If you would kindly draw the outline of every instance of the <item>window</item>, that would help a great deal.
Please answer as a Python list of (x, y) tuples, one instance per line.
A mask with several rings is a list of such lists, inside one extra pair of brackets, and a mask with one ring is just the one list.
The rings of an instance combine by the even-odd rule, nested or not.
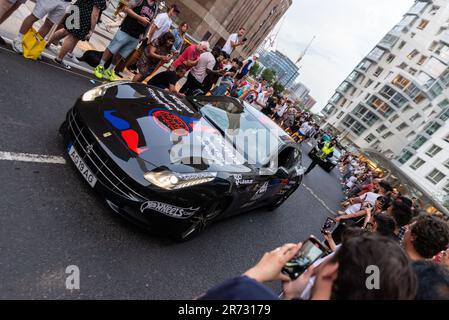
[(398, 47), (399, 51), (400, 50), (406, 45), (406, 41), (401, 41)]
[(373, 80), (369, 79), (368, 80), (365, 85), (365, 88), (368, 88), (370, 85), (371, 87), (371, 85), (373, 82)]
[(403, 110), (403, 112), (405, 112), (409, 111), (413, 109), (410, 105), (407, 105)]
[(358, 105), (351, 113), (355, 116), (354, 117), (363, 122), (369, 126), (372, 126), (379, 118), (372, 112), (367, 108), (362, 105)]
[(389, 100), (397, 93), (396, 90), (395, 90), (389, 86), (385, 86), (380, 92), (380, 95), (384, 97)]
[(416, 49), (412, 51), (407, 57), (407, 58), (411, 60), (416, 57), (419, 53), (419, 51), (417, 51)]
[(417, 70), (413, 68), (409, 68), (408, 73), (409, 73), (414, 76), (415, 74), (416, 76)]
[(365, 141), (368, 143), (370, 143), (375, 140), (376, 137), (372, 134), (369, 134), (366, 138), (365, 136)]
[(404, 63), (402, 63), (397, 67), (404, 70), (406, 69), (408, 65), (407, 64), (403, 62)]
[(448, 168), (449, 168), (449, 160), (447, 160), (444, 164), (445, 167)]
[(386, 139), (394, 135), (393, 134), (391, 131), (389, 131), (381, 137), (384, 139)]
[(359, 135), (363, 134), (364, 131), (366, 131), (366, 127), (365, 127), (358, 121), (353, 118), (349, 115), (345, 117), (343, 121), (343, 124), (351, 130), (354, 134)]
[(424, 164), (425, 164), (425, 161), (419, 158), (417, 158), (410, 166), (413, 170), (417, 170), (419, 168)]
[(439, 43), (440, 42), (434, 41), (433, 41), (430, 46), (428, 50), (433, 52), (437, 47)]
[(410, 118), (410, 120), (412, 123), (416, 121), (418, 119), (422, 117), (421, 114), (417, 113), (415, 115)]
[(389, 122), (392, 123), (398, 119), (399, 117), (399, 115), (395, 114), (397, 115), (395, 115), (391, 118), (390, 118)]
[(398, 159), (399, 162), (403, 164), (404, 164), (413, 157), (413, 153), (412, 152), (407, 150), (408, 151), (403, 151), (401, 155)]
[(425, 100), (426, 98), (424, 94), (422, 93), (421, 93), (415, 97), (414, 100), (415, 103), (418, 104)]
[(374, 73), (375, 78), (376, 77), (379, 77), (383, 71), (384, 69), (380, 67), (378, 67)]
[(417, 150), (428, 141), (424, 136), (420, 135), (419, 135), (411, 145), (410, 147), (414, 149), (415, 150)]
[(438, 118), (444, 121), (445, 121), (449, 120), (449, 108), (448, 108), (439, 115)]
[(380, 127), (375, 130), (379, 133), (381, 133), (387, 129), (388, 128), (384, 125), (381, 125)]
[(418, 65), (422, 65), (426, 62), (427, 58), (426, 56), (422, 55), (418, 62), (417, 63)]
[(348, 78), (349, 81), (353, 81), (355, 82), (360, 74), (359, 72), (355, 71), (353, 71)]
[(375, 96), (372, 96), (368, 101), (368, 105), (369, 105), (374, 109), (381, 114), (386, 118), (390, 116), (394, 111), (392, 108), (387, 105), (384, 101), (380, 99)]
[(409, 127), (409, 125), (405, 122), (404, 122), (400, 124), (396, 129), (399, 131), (401, 131)]
[(431, 171), (429, 175), (426, 176), (426, 180), (427, 179), (433, 183), (433, 184), (437, 184), (442, 181), (445, 177), (445, 176), (443, 173), (436, 169), (435, 169)]
[(429, 20), (425, 20), (423, 18), (417, 28), (421, 30), (425, 29), (427, 26), (429, 22)]
[(433, 157), (439, 153), (442, 149), (442, 148), (436, 145), (434, 145), (426, 152), (426, 156), (427, 155), (432, 158)]
[(409, 141), (413, 140), (412, 139), (416, 134), (416, 132), (415, 131), (411, 131), (407, 136), (407, 140)]
[(398, 75), (393, 79), (392, 84), (393, 84), (397, 87), (401, 89), (405, 89), (411, 82), (411, 81), (401, 75)]
[(449, 100), (447, 99), (445, 99), (439, 103), (438, 104), (439, 107), (443, 109), (449, 106)]
[(380, 61), (385, 52), (385, 51), (377, 47), (376, 47), (368, 54), (367, 58), (368, 58), (377, 62)]
[(387, 63), (390, 63), (394, 61), (395, 57), (395, 55), (391, 54), (387, 57)]
[(441, 125), (438, 123), (435, 122), (430, 124), (426, 127), (425, 132), (426, 133), (431, 136), (432, 135), (439, 129), (441, 128)]
[(338, 116), (337, 115), (337, 119), (340, 119), (344, 114), (344, 112), (340, 112)]

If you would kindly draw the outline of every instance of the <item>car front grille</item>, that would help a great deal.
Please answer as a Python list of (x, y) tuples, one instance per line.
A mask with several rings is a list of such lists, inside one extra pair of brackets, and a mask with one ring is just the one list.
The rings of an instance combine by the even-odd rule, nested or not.
[(118, 195), (133, 201), (144, 201), (147, 199), (141, 195), (130, 187), (132, 184), (131, 180), (110, 158), (104, 151), (92, 132), (86, 127), (74, 109), (73, 108), (68, 117), (68, 130), (74, 147), (80, 156), (97, 178), (104, 186)]

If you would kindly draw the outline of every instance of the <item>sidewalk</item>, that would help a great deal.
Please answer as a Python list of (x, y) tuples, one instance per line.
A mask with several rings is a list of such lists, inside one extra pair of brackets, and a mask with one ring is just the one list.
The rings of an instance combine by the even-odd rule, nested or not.
[[(104, 51), (107, 46), (110, 42), (118, 28), (112, 28), (112, 33), (104, 29), (105, 25), (115, 22), (112, 18), (115, 8), (109, 5), (107, 9), (104, 11), (101, 19), (102, 23), (96, 27), (94, 34), (88, 42), (80, 41), (74, 51), (74, 55), (77, 57), (81, 57), (86, 50), (93, 50)], [(11, 16), (11, 17), (0, 26), (0, 35), (4, 38), (6, 42), (11, 43), (18, 33), (22, 21), (31, 13), (35, 5), (34, 2), (28, 1), (23, 5)], [(77, 64), (70, 59), (66, 57), (64, 62), (77, 70), (91, 74), (93, 68), (84, 62)], [(45, 50), (42, 55), (44, 57), (53, 60), (57, 54), (49, 50)], [(42, 23), (42, 21), (35, 23), (34, 28), (38, 29)]]

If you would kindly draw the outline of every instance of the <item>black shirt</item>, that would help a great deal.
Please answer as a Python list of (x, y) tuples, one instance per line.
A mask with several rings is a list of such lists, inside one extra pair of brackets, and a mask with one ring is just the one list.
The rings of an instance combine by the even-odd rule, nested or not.
[(151, 85), (157, 87), (161, 89), (169, 89), (170, 85), (176, 85), (179, 79), (176, 74), (176, 71), (166, 71), (160, 73), (156, 75), (148, 81), (148, 85)]
[[(127, 15), (121, 25), (120, 29), (124, 32), (135, 38), (139, 38), (141, 34), (143, 34), (146, 30), (147, 26), (142, 24), (134, 18)], [(138, 15), (146, 17), (152, 21), (156, 15), (158, 7), (157, 1), (152, 1), (152, 4), (150, 0), (142, 0), (139, 5), (132, 9)]]

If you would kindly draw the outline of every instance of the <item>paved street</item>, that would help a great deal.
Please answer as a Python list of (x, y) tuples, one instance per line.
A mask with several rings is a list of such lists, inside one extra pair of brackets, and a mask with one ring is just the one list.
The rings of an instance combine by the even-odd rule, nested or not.
[[(191, 299), (221, 281), (240, 274), (257, 261), (263, 253), (287, 242), (297, 242), (312, 234), (319, 236), (320, 227), (329, 213), (322, 202), (335, 211), (341, 198), (336, 170), (330, 175), (318, 167), (303, 180), (307, 188), (302, 187), (276, 212), (257, 211), (215, 224), (199, 237), (187, 243), (177, 243), (168, 239), (155, 237), (114, 215), (69, 164), (53, 164), (0, 160), (0, 299)], [(39, 62), (28, 61), (1, 47), (0, 52), (0, 76), (1, 80), (0, 101), (0, 152), (19, 152), (63, 157), (64, 147), (58, 133), (58, 127), (77, 97), (93, 86), (88, 77), (76, 74)], [(65, 289), (65, 270), (68, 265), (77, 265), (81, 272), (81, 289), (72, 292)], [(310, 160), (304, 152), (304, 165), (308, 165)]]

